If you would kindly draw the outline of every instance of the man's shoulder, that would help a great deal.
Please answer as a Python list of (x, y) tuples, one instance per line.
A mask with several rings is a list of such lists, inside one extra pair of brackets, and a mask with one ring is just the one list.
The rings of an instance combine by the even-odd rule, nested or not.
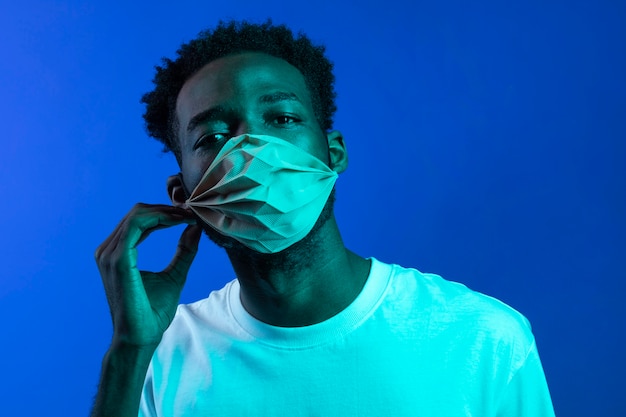
[(176, 313), (173, 320), (164, 335), (164, 339), (174, 339), (183, 340), (188, 337), (191, 337), (199, 331), (205, 331), (209, 329), (219, 333), (228, 333), (232, 331), (232, 315), (230, 305), (230, 292), (237, 280), (232, 280), (224, 285), (221, 289), (212, 291), (207, 297), (191, 303), (183, 304), (178, 305)]
[(234, 279), (224, 284), (223, 288), (211, 291), (207, 297), (190, 303), (179, 304), (176, 315), (180, 315), (183, 314), (197, 316), (205, 316), (208, 309), (213, 312), (219, 312), (228, 307), (229, 301), (229, 295), (232, 288), (238, 280)]
[(524, 339), (527, 343), (531, 343), (533, 339), (529, 322), (523, 314), (505, 303), (493, 297), (471, 289), (464, 284), (446, 279), (439, 275), (431, 273), (425, 273), (413, 268), (407, 268), (397, 265), (389, 265), (392, 276), (388, 293), (388, 303), (399, 305), (411, 305), (414, 309), (416, 314), (427, 315), (431, 328), (440, 329), (454, 329), (459, 332), (463, 330), (488, 334), (499, 339)]

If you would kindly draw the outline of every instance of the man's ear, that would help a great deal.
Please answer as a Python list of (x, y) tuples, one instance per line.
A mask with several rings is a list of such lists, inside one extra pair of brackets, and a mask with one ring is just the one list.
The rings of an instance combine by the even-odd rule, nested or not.
[(335, 130), (327, 133), (327, 136), (329, 152), (330, 164), (331, 169), (340, 174), (346, 170), (348, 165), (348, 156), (347, 151), (342, 134), (338, 131)]
[(167, 191), (173, 206), (179, 207), (186, 208), (186, 201), (188, 196), (183, 183), (182, 176), (180, 173), (175, 175), (168, 177), (167, 182)]

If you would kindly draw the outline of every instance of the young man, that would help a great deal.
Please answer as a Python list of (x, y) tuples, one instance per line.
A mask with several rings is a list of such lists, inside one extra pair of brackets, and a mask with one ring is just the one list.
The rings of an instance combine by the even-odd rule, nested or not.
[[(211, 415), (370, 416), (553, 416), (553, 411), (546, 383), (529, 324), (522, 315), (498, 301), (433, 275), (360, 257), (344, 246), (333, 213), (335, 179), (347, 168), (348, 158), (341, 132), (331, 130), (334, 101), (332, 66), (320, 48), (301, 35), (296, 38), (284, 27), (232, 22), (203, 33), (178, 51), (178, 58), (157, 69), (154, 91), (145, 95), (147, 131), (175, 153), (181, 172), (169, 178), (167, 187), (173, 206), (137, 204), (95, 253), (114, 321), (113, 340), (105, 358), (93, 416), (207, 416)], [(238, 278), (198, 303), (176, 306), (202, 232), (226, 250)], [(187, 222), (171, 265), (160, 273), (136, 270), (137, 245), (155, 230)]]

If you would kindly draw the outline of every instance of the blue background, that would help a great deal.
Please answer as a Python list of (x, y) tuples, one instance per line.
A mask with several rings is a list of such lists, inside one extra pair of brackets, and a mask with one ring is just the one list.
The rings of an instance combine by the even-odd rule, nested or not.
[[(112, 334), (108, 308), (92, 253), (135, 202), (166, 203), (165, 178), (178, 170), (173, 156), (161, 154), (161, 145), (144, 134), (139, 97), (151, 88), (153, 69), (163, 55), (172, 57), (178, 46), (221, 18), (275, 19), (325, 44), (336, 67), (338, 106), (335, 127), (344, 133), (351, 159), (349, 170), (339, 178), (336, 213), (347, 246), (362, 255), (436, 273), (503, 300), (526, 315), (532, 323), (557, 412), (560, 416), (626, 416), (625, 282), (626, 271), (626, 2), (605, 0), (583, 1), (325, 1), (314, 2), (244, 1), (215, 2), (2, 1), (0, 8), (0, 194), (3, 200), (0, 222), (0, 416), (87, 415), (95, 392), (101, 360)], [(234, 277), (226, 255), (205, 238), (183, 294), (183, 302), (198, 300)], [(140, 267), (158, 269), (169, 263), (181, 227), (157, 232), (140, 247)]]

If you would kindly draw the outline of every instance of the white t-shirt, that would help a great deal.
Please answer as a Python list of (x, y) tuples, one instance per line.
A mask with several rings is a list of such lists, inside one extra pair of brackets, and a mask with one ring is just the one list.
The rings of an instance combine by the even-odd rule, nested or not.
[(205, 299), (189, 305), (181, 305), (155, 353), (147, 373), (140, 408), (140, 416), (180, 417), (185, 416), (330, 416), (421, 417), (498, 416), (541, 417), (554, 415), (546, 381), (528, 321), (521, 314), (499, 301), (434, 275), (383, 263), (371, 258), (372, 264), (370, 275), (361, 293), (344, 311), (319, 324), (294, 328), (275, 327), (259, 321), (246, 312), (240, 301), (238, 280), (234, 280)]

